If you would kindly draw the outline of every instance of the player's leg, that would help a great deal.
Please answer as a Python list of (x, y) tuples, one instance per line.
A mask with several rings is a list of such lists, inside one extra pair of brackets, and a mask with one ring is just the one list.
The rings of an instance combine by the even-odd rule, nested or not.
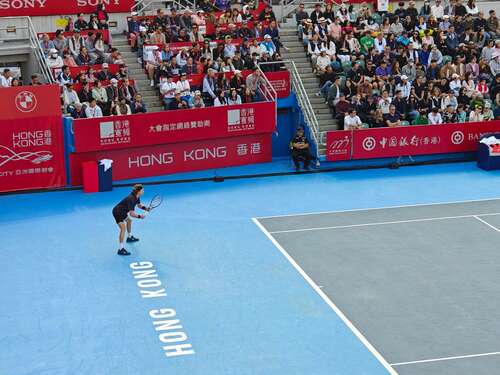
[(125, 234), (127, 229), (127, 225), (124, 221), (117, 223), (117, 226), (118, 224), (120, 230), (119, 235), (119, 247), (118, 254), (121, 255), (130, 255), (130, 251), (129, 253), (124, 247)]
[(139, 241), (139, 239), (133, 236), (132, 233), (132, 221), (130, 217), (127, 217), (126, 222), (127, 234), (128, 232), (127, 240), (125, 241), (130, 242), (134, 242)]

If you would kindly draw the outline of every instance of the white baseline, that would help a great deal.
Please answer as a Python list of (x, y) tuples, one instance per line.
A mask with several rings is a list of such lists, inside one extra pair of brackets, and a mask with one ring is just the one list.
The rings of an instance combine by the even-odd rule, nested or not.
[(489, 352), (491, 353), (486, 353), (467, 355), (459, 356), (447, 357), (431, 359), (406, 362), (394, 363), (390, 365), (393, 366), (399, 366), (417, 364), (424, 363), (428, 363), (444, 361), (455, 360), (460, 359), (473, 358), (489, 356), (500, 355), (500, 352)]
[(414, 219), (393, 221), (382, 222), (366, 223), (346, 225), (309, 228), (274, 231), (268, 232), (272, 234), (287, 233), (310, 231), (323, 230), (340, 229), (361, 227), (370, 226), (386, 225), (419, 222), (456, 219), (469, 218), (475, 218), (496, 230), (500, 232), (500, 229), (496, 228), (480, 218), (480, 216), (495, 216), (500, 215), (500, 213), (486, 213), (482, 214), (476, 214), (453, 216)]

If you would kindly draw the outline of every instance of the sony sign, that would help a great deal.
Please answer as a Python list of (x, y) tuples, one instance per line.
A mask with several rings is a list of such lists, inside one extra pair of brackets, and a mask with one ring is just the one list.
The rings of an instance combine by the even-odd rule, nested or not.
[[(52, 0), (52, 7), (48, 0), (0, 0), (0, 10), (19, 9), (23, 9), (27, 10), (31, 9), (54, 8), (54, 3), (56, 3), (56, 0)], [(76, 0), (77, 7), (96, 7), (100, 0)], [(111, 5), (120, 6), (120, 0), (103, 0), (102, 3), (108, 6)]]
[(26, 9), (41, 8), (45, 8), (47, 1), (48, 0), (0, 0), (0, 9)]
[[(81, 7), (90, 6), (96, 7), (97, 5), (101, 0), (77, 0), (77, 6)], [(102, 0), (102, 3), (106, 5), (120, 5), (120, 0)]]

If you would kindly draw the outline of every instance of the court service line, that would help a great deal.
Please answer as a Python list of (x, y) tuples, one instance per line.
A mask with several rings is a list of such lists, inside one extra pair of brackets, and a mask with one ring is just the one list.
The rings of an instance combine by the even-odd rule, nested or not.
[(424, 363), (428, 363), (444, 361), (462, 359), (471, 358), (484, 357), (489, 356), (500, 355), (500, 352), (492, 352), (490, 353), (485, 353), (469, 355), (460, 356), (448, 357), (439, 358), (423, 360), (395, 363), (391, 364), (391, 366), (399, 366), (417, 364)]
[(255, 218), (259, 220), (264, 219), (280, 218), (300, 216), (321, 215), (326, 214), (345, 213), (352, 212), (369, 211), (389, 209), (420, 207), (442, 205), (455, 205), (469, 203), (473, 203), (493, 201), (500, 201), (500, 198), (484, 198), (482, 199), (478, 199), (457, 201), (443, 202), (425, 203), (402, 205), (389, 206), (381, 207), (376, 207), (362, 208), (341, 210), (323, 211), (303, 213), (289, 214), (269, 216), (259, 217)]
[(480, 220), (477, 216), (493, 216), (500, 215), (500, 213), (484, 213), (486, 214), (466, 215), (451, 216), (428, 218), (415, 219), (392, 221), (356, 224), (333, 226), (310, 228), (296, 229), (276, 231), (270, 231), (271, 234), (288, 233), (321, 230), (340, 229), (361, 227), (370, 226), (384, 225), (397, 224), (408, 223), (421, 222), (443, 220), (455, 219), (468, 218), (476, 218)]
[(337, 315), (343, 322), (362, 343), (375, 357), (391, 375), (398, 375), (398, 374), (387, 361), (373, 346), (364, 336), (345, 315), (333, 302), (297, 263), (279, 243), (256, 218), (252, 218), (252, 220), (256, 225), (282, 254), (313, 289), (327, 304)]
[(473, 217), (486, 225), (491, 228), (498, 232), (500, 232), (500, 229), (487, 222), (479, 217), (479, 216), (476, 215)]

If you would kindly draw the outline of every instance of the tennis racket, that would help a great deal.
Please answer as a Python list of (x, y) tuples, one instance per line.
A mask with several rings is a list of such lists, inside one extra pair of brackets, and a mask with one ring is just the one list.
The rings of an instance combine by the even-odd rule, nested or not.
[(153, 197), (148, 207), (149, 212), (150, 211), (158, 207), (162, 204), (163, 199), (162, 196), (158, 195), (157, 195)]

